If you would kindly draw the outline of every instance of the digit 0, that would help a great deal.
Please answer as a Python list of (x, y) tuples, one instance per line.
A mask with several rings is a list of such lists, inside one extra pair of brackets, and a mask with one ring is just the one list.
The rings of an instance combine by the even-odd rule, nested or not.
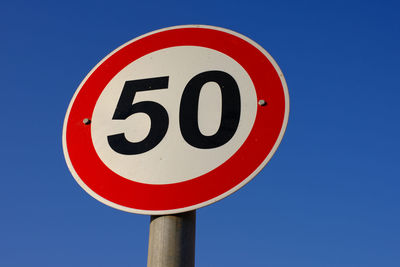
[[(225, 72), (219, 71), (208, 71), (199, 74), (192, 78), (186, 86), (181, 99), (180, 108), (180, 127), (182, 135), (186, 142), (195, 147), (205, 149), (215, 148), (223, 145), (231, 139), (237, 130), (240, 118), (241, 105), (238, 85), (232, 76)], [(206, 136), (201, 133), (198, 123), (198, 107), (200, 92), (204, 85), (209, 82), (214, 82), (218, 84), (221, 91), (222, 99), (222, 109), (220, 126), (218, 130), (214, 135)]]

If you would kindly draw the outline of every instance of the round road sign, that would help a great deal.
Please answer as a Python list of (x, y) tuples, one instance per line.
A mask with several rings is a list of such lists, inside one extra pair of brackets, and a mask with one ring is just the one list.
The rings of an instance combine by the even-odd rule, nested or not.
[(287, 124), (289, 109), (288, 91), (283, 75), (275, 61), (263, 48), (245, 36), (229, 30), (210, 26), (190, 25), (166, 28), (143, 35), (119, 47), (98, 63), (82, 82), (72, 99), (65, 118), (63, 133), (63, 148), (68, 167), (76, 180), (90, 195), (107, 205), (129, 212), (144, 214), (167, 214), (188, 211), (210, 204), (236, 191), (252, 179), (269, 161), (281, 141)]

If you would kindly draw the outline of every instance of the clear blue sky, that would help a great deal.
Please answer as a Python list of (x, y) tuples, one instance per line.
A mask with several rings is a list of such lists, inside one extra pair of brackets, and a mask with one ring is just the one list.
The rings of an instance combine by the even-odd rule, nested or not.
[(1, 146), (0, 159), (2, 172), (0, 183), (0, 266), (9, 267), (36, 266), (44, 267), (97, 266), (146, 266), (149, 216), (126, 213), (106, 206), (84, 192), (69, 173), (63, 157), (61, 139), (63, 119), (70, 100), (81, 81), (96, 63), (114, 49), (133, 38), (156, 29), (183, 24), (206, 24), (228, 28), (248, 36), (264, 47), (277, 61), (286, 77), (290, 93), (291, 111), (286, 134), (277, 152), (264, 170), (246, 186), (231, 196), (215, 204), (198, 210), (196, 266), (353, 267), (400, 267), (400, 169), (399, 165), (400, 133), (399, 114), (400, 32), (399, 3), (394, 1), (261, 1), (130, 1), (3, 1), (0, 5), (0, 68), (1, 88), (0, 92)]

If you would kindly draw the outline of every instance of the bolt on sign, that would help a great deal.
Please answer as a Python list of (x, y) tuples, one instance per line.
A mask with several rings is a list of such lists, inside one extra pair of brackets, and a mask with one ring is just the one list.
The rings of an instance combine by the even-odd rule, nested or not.
[(230, 195), (251, 180), (268, 162), (276, 150), (284, 134), (288, 120), (289, 102), (287, 86), (283, 75), (276, 62), (261, 46), (239, 33), (218, 27), (198, 25), (187, 25), (162, 29), (138, 37), (117, 48), (96, 65), (79, 86), (71, 101), (65, 118), (63, 132), (63, 147), (67, 164), (76, 181), (93, 197), (109, 206), (129, 212), (154, 215), (184, 212), (208, 205)]

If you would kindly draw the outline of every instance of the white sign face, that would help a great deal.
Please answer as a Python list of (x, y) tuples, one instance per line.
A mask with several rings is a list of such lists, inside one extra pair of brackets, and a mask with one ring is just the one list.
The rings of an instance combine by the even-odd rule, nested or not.
[(289, 104), (287, 88), (281, 71), (270, 55), (253, 41), (237, 33), (217, 27), (195, 25), (173, 27), (156, 31), (137, 38), (118, 48), (105, 58), (89, 73), (73, 97), (64, 122), (63, 139), (64, 152), (68, 166), (77, 182), (91, 195), (105, 204), (125, 211), (144, 214), (167, 214), (188, 211), (210, 204), (236, 191), (252, 179), (267, 163), (277, 148), (283, 136), (288, 118)]
[[(192, 46), (182, 46), (163, 49), (146, 55), (128, 65), (113, 78), (104, 89), (95, 106), (92, 118), (92, 138), (94, 147), (101, 160), (114, 172), (133, 181), (150, 184), (168, 184), (186, 181), (202, 175), (216, 168), (232, 156), (244, 142), (249, 134), (255, 119), (257, 98), (253, 84), (247, 72), (236, 62), (231, 58), (217, 51), (208, 48)], [(220, 146), (207, 149), (196, 148), (185, 141), (180, 128), (180, 104), (184, 90), (189, 81), (198, 74), (207, 72), (209, 70), (216, 70), (227, 73), (233, 77), (238, 85), (240, 96), (240, 121), (234, 136), (227, 142)], [(114, 134), (124, 133), (127, 140), (134, 143), (143, 141), (149, 133), (151, 125), (151, 118), (145, 113), (136, 113), (131, 115), (124, 120), (113, 120), (113, 115), (123, 88), (126, 81), (150, 78), (156, 77), (169, 77), (168, 88), (157, 90), (138, 92), (133, 100), (133, 104), (145, 101), (154, 101), (164, 107), (168, 114), (169, 122), (167, 132), (160, 142), (152, 149), (143, 153), (130, 155), (121, 154), (111, 148), (106, 137)], [(217, 132), (221, 124), (222, 104), (222, 96), (220, 86), (216, 83), (211, 81), (204, 84), (200, 92), (198, 110), (198, 127), (203, 136), (212, 136)]]

